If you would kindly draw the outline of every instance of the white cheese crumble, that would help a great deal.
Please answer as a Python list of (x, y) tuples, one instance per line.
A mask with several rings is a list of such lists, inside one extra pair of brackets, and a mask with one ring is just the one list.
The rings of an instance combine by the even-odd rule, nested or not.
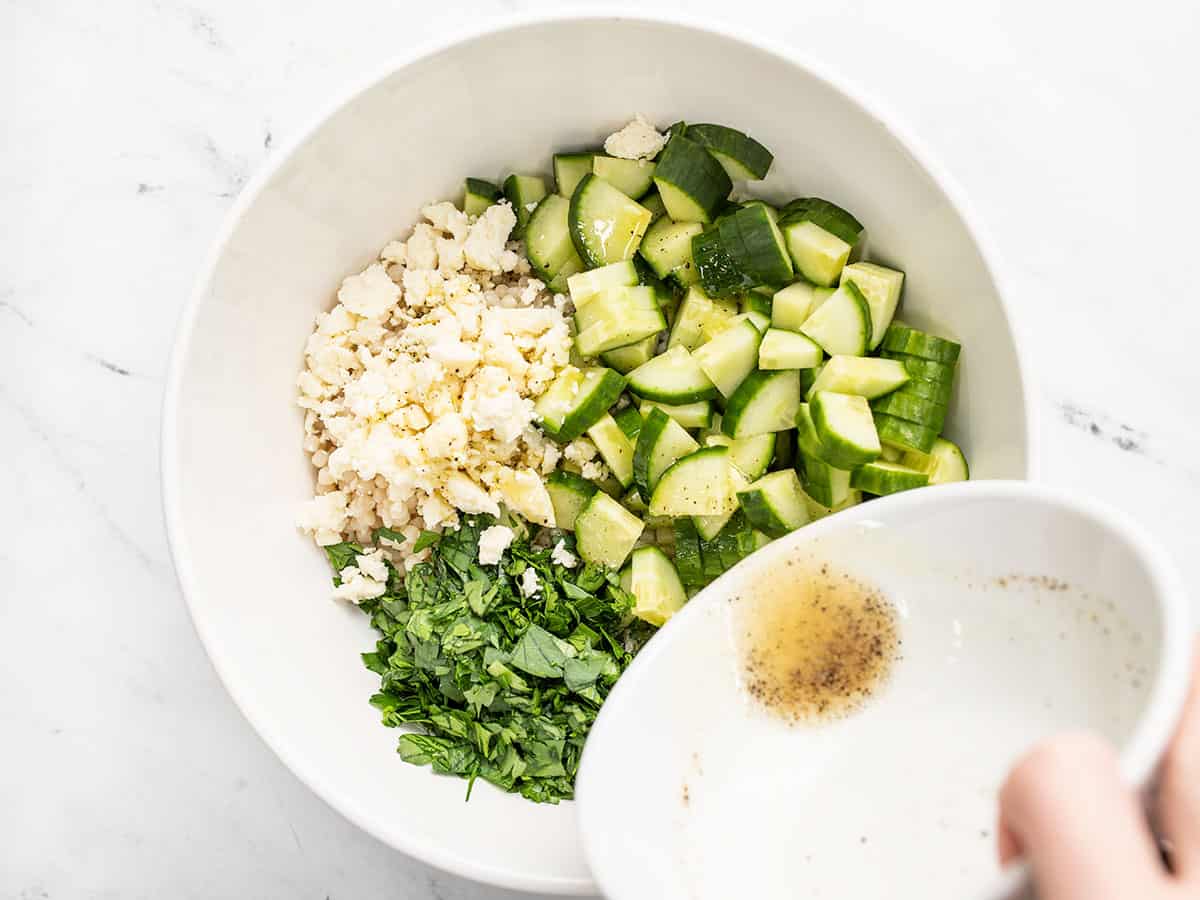
[[(407, 239), (388, 242), (375, 263), (343, 280), (333, 309), (319, 315), (305, 348), (305, 365), (297, 380), (299, 405), (305, 410), (304, 448), (316, 469), (316, 496), (301, 508), (297, 523), (322, 546), (348, 540), (371, 544), (375, 528), (384, 525), (405, 535), (404, 542), (388, 541), (385, 553), (394, 563), (411, 565), (428, 555), (411, 552), (419, 532), (457, 526), (459, 513), (498, 515), (501, 503), (533, 522), (553, 526), (553, 509), (540, 475), (552, 471), (562, 455), (535, 425), (534, 402), (568, 363), (571, 341), (566, 301), (533, 276), (519, 243), (508, 240), (516, 218), (510, 205), (504, 201), (471, 218), (448, 202), (429, 205)], [(344, 575), (336, 596), (356, 602), (381, 594), (387, 578), (383, 557), (363, 555)]]
[(577, 565), (578, 561), (575, 555), (570, 551), (566, 549), (564, 541), (560, 539), (553, 548), (551, 554), (551, 561), (566, 568), (573, 568)]
[(503, 553), (511, 544), (515, 535), (511, 528), (501, 525), (494, 525), (485, 529), (480, 533), (479, 544), (479, 563), (487, 565), (499, 563)]
[(540, 581), (535, 570), (531, 567), (525, 569), (520, 578), (518, 584), (521, 594), (526, 598), (530, 598), (536, 595), (540, 590)]
[(625, 126), (608, 137), (604, 143), (604, 150), (611, 156), (633, 160), (650, 158), (658, 154), (667, 143), (667, 137), (656, 130), (654, 126), (639, 113)]

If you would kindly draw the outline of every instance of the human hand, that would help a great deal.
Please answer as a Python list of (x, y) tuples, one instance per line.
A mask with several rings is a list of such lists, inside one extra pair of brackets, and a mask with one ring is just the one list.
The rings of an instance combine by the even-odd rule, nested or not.
[(1121, 779), (1116, 751), (1100, 737), (1084, 733), (1059, 736), (1039, 745), (1014, 767), (1001, 791), (998, 851), (1002, 865), (1021, 857), (1030, 864), (1041, 900), (1192, 900), (1200, 899), (1200, 644), (1198, 640), (1192, 684), (1180, 726), (1163, 759), (1155, 812), (1156, 822), (1172, 867), (1167, 869), (1137, 794)]

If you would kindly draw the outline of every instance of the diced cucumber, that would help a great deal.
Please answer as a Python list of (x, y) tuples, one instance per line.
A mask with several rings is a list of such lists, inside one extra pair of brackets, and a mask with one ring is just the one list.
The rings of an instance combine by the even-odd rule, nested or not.
[(840, 468), (849, 469), (878, 459), (881, 452), (880, 442), (868, 401), (861, 396), (825, 391), (816, 391), (810, 403), (810, 410), (817, 435), (824, 450), (824, 458)]
[(728, 448), (719, 446), (701, 448), (681, 458), (663, 472), (653, 489), (649, 503), (650, 515), (679, 516), (712, 516), (724, 514), (736, 508), (736, 500), (729, 472)]
[(596, 491), (578, 514), (575, 521), (576, 545), (581, 557), (587, 562), (605, 566), (611, 569), (619, 569), (634, 548), (645, 527), (642, 520), (627, 510), (617, 501), (602, 491)]
[(794, 429), (776, 433), (776, 446), (770, 469), (775, 470), (794, 467), (796, 458), (796, 433)]
[(575, 473), (563, 470), (556, 470), (546, 478), (546, 489), (550, 498), (555, 518), (555, 527), (565, 530), (574, 530), (576, 520), (579, 513), (597, 490), (596, 485)]
[(879, 439), (897, 447), (907, 450), (915, 450), (925, 453), (930, 452), (938, 436), (936, 431), (928, 427), (880, 412), (874, 412), (874, 419)]
[(634, 479), (643, 498), (649, 499), (663, 472), (679, 459), (699, 449), (699, 445), (682, 426), (660, 409), (649, 409), (644, 419), (635, 444), (634, 461)]
[(686, 133), (688, 138), (705, 147), (723, 167), (731, 179), (742, 180), (760, 180), (765, 178), (773, 161), (773, 156), (762, 144), (742, 132), (717, 124), (688, 125)]
[(671, 278), (683, 285), (695, 283), (699, 276), (692, 260), (692, 238), (703, 231), (703, 225), (693, 222), (674, 222), (668, 217), (663, 217), (654, 222), (647, 230), (638, 251), (659, 278)]
[(903, 463), (913, 468), (921, 468), (921, 465), (914, 465), (903, 458), (909, 453), (919, 456), (922, 460), (928, 460), (927, 456), (916, 451), (905, 451), (886, 443), (881, 442), (881, 459), (888, 462), (894, 462)]
[(710, 582), (721, 575), (727, 568), (723, 560), (716, 540), (705, 540), (701, 538), (699, 543), (704, 583)]
[(621, 585), (635, 597), (634, 616), (656, 626), (661, 626), (685, 605), (688, 598), (676, 568), (660, 548), (654, 546), (644, 546), (633, 550), (629, 563), (621, 575)]
[(738, 499), (749, 523), (755, 528), (773, 537), (779, 537), (807, 523), (810, 518), (805, 504), (803, 488), (794, 470), (786, 469), (763, 476), (738, 493)]
[(595, 445), (606, 465), (623, 488), (627, 488), (633, 483), (633, 464), (634, 446), (625, 435), (612, 416), (606, 413), (585, 432)]
[(674, 405), (680, 405), (713, 398), (717, 393), (717, 389), (701, 367), (698, 360), (682, 345), (675, 345), (631, 372), (629, 376), (629, 390), (646, 399)]
[(702, 345), (733, 325), (744, 316), (738, 312), (738, 304), (736, 300), (732, 298), (715, 298), (711, 300), (711, 308), (700, 324), (700, 328), (702, 336)]
[(659, 158), (654, 176), (654, 180), (670, 217), (676, 221), (710, 223), (718, 210), (725, 202), (732, 188), (732, 182), (722, 166), (703, 146), (680, 134), (673, 134)]
[(739, 301), (739, 310), (742, 314), (752, 312), (765, 317), (769, 324), (773, 314), (772, 294), (769, 289), (761, 288), (756, 288), (741, 297)]
[(703, 372), (723, 396), (730, 397), (747, 376), (756, 369), (758, 358), (758, 349), (762, 338), (757, 328), (748, 320), (743, 320), (721, 332), (709, 341), (695, 350), (692, 356)]
[(512, 174), (505, 179), (503, 186), (504, 196), (510, 201), (517, 219), (517, 225), (512, 235), (517, 239), (523, 236), (532, 213), (540, 202), (547, 194), (546, 182), (539, 176)]
[(640, 413), (633, 405), (629, 405), (612, 414), (613, 418), (628, 440), (635, 442), (642, 425), (642, 417)]
[(753, 199), (739, 204), (743, 208), (758, 206), (763, 208), (766, 213), (773, 221), (777, 222), (779, 217), (779, 210), (773, 206), (760, 199)]
[(954, 375), (955, 365), (951, 363), (944, 363), (899, 353), (883, 350), (880, 354), (885, 357), (901, 361), (913, 378), (945, 384), (952, 383)]
[(555, 154), (553, 158), (553, 169), (556, 183), (557, 193), (568, 198), (572, 196), (580, 180), (586, 175), (592, 172), (593, 159), (596, 154), (589, 152)]
[(812, 222), (804, 220), (796, 221), (783, 217), (778, 224), (797, 272), (816, 285), (831, 286), (836, 284), (852, 249), (851, 245)]
[(956, 363), (962, 346), (956, 342), (919, 331), (900, 324), (891, 324), (883, 338), (882, 346), (889, 351), (949, 364)]
[(666, 327), (666, 320), (659, 306), (653, 289), (639, 285), (631, 287), (610, 288), (588, 300), (583, 306), (576, 309), (576, 323), (580, 329), (574, 344), (583, 356), (595, 356), (600, 353), (637, 342), (657, 333)]
[(688, 586), (697, 586), (705, 583), (700, 554), (699, 538), (692, 520), (684, 516), (673, 520), (675, 543), (675, 562), (677, 570), (683, 583)]
[(766, 285), (786, 284), (793, 278), (793, 265), (783, 236), (764, 203), (744, 206), (731, 215), (721, 219), (717, 227), (723, 244), (738, 271), (755, 284)]
[(795, 420), (797, 444), (801, 453), (821, 459), (825, 459), (823, 448), (812, 417), (810, 403), (801, 403), (798, 407)]
[(758, 351), (758, 366), (762, 369), (804, 369), (813, 368), (820, 364), (824, 356), (822, 348), (811, 339), (802, 334), (781, 329), (769, 328), (763, 336)]
[(866, 354), (871, 338), (871, 325), (870, 310), (862, 294), (851, 281), (843, 285), (804, 322), (799, 331), (816, 341), (829, 355), (844, 355), (861, 356)]
[[(736, 511), (736, 506), (728, 512), (714, 516), (697, 516), (693, 518), (698, 533), (704, 540), (711, 540), (716, 538), (726, 526)], [(737, 467), (730, 465), (728, 474), (735, 494), (739, 491), (749, 486), (749, 482)]]
[(907, 393), (903, 388), (871, 402), (872, 410), (917, 423), (939, 433), (944, 425), (947, 412), (947, 406)]
[(781, 211), (781, 218), (810, 221), (852, 246), (857, 245), (864, 229), (862, 225), (854, 216), (844, 209), (824, 199), (812, 197), (792, 199)]
[(774, 293), (772, 298), (771, 313), (771, 321), (772, 327), (794, 332), (798, 332), (811, 313), (813, 306), (815, 286), (806, 281), (798, 281)]
[(800, 370), (800, 380), (802, 395), (806, 397), (826, 364), (822, 363), (816, 367), (809, 369), (804, 369)]
[(621, 502), (627, 509), (640, 517), (644, 518), (648, 508), (645, 502), (635, 487), (627, 492), (620, 498)]
[[(953, 383), (948, 381), (929, 381), (914, 377), (903, 386), (906, 393), (937, 403), (948, 405), (953, 394)], [(890, 360), (898, 363), (898, 360)]]
[(622, 373), (628, 373), (647, 362), (654, 357), (660, 334), (655, 333), (639, 341), (601, 353), (600, 358), (606, 365)]
[(605, 322), (619, 323), (629, 315), (648, 312), (654, 313), (660, 311), (657, 295), (653, 288), (642, 285), (616, 286), (603, 289), (600, 293), (591, 296), (577, 304), (574, 318), (578, 330), (583, 331), (598, 323)]
[(762, 476), (768, 469), (775, 454), (779, 433), (767, 433), (734, 440), (730, 447), (730, 461), (748, 480), (752, 481)]
[(761, 335), (765, 334), (770, 325), (770, 320), (768, 316), (756, 311), (743, 311), (734, 316), (728, 323), (729, 328), (741, 321), (749, 321)]
[(465, 179), (464, 191), (463, 212), (469, 216), (477, 216), (481, 214), (499, 198), (500, 192), (497, 186), (488, 180), (470, 177)]
[(640, 282), (639, 275), (635, 266), (631, 260), (623, 260), (607, 265), (574, 274), (567, 278), (567, 286), (571, 299), (577, 308), (591, 298), (607, 289), (616, 287), (635, 286)]
[(561, 372), (547, 390), (536, 402), (534, 407), (544, 431), (557, 440), (565, 442), (580, 436), (606, 412), (619, 396), (625, 385), (625, 378), (611, 369), (596, 367), (580, 370), (569, 366)]
[(815, 286), (813, 290), (813, 302), (810, 311), (810, 315), (818, 309), (836, 292), (836, 287), (820, 286)]
[(708, 295), (714, 298), (728, 297), (745, 291), (755, 285), (755, 280), (738, 267), (727, 241), (722, 225), (729, 219), (722, 219), (718, 223), (692, 237), (691, 254), (701, 284)]
[(640, 204), (651, 212), (652, 216), (652, 223), (657, 221), (666, 215), (665, 205), (656, 190), (652, 190), (640, 198), (636, 198)]
[(929, 477), (929, 484), (933, 485), (968, 480), (969, 472), (967, 462), (960, 448), (951, 441), (938, 437), (927, 455), (911, 449), (905, 452), (901, 461), (905, 465), (926, 473)]
[(851, 498), (850, 471), (837, 468), (817, 457), (802, 453), (803, 478), (806, 493), (818, 503), (828, 508), (836, 508), (846, 503)]
[(527, 256), (532, 267), (539, 277), (552, 289), (558, 291), (565, 289), (567, 278), (584, 267), (575, 249), (568, 225), (570, 202), (563, 196), (556, 194), (547, 194), (538, 204), (530, 216), (525, 229), (525, 244)]
[(713, 409), (711, 401), (705, 400), (676, 405), (671, 405), (652, 400), (645, 400), (639, 405), (643, 415), (647, 415), (652, 408), (659, 408), (686, 429), (707, 428), (711, 426), (713, 417)]
[(656, 167), (655, 163), (645, 160), (632, 160), (597, 154), (592, 159), (592, 173), (603, 179), (634, 200), (643, 197), (653, 185), (653, 175)]
[(743, 438), (766, 433), (784, 431), (793, 427), (800, 404), (799, 373), (795, 370), (776, 370), (772, 371), (755, 371), (748, 376), (729, 399), (722, 417), (722, 431), (733, 438)]
[(841, 275), (841, 281), (853, 281), (863, 294), (871, 311), (872, 321), (872, 338), (871, 349), (875, 349), (883, 341), (885, 332), (892, 320), (899, 302), (905, 273), (876, 264), (865, 262), (857, 262), (845, 266)]
[(668, 347), (682, 346), (689, 350), (694, 350), (727, 325), (736, 313), (736, 304), (733, 312), (725, 305), (727, 301), (711, 299), (698, 285), (693, 285), (688, 290), (677, 312), (668, 343)]
[(860, 466), (851, 473), (851, 487), (875, 495), (885, 495), (924, 486), (929, 482), (929, 474), (900, 464), (877, 460)]
[(651, 213), (608, 182), (588, 172), (579, 182), (571, 198), (568, 219), (571, 237), (580, 258), (591, 268), (633, 258), (651, 221)]
[(903, 364), (894, 360), (866, 357), (838, 355), (829, 358), (807, 395), (817, 391), (832, 391), (845, 394), (853, 394), (873, 399), (893, 391), (909, 382), (910, 376)]
[(815, 499), (805, 490), (805, 503), (809, 513), (810, 521), (815, 521), (837, 512), (855, 505), (861, 502), (861, 492), (852, 489), (842, 502), (833, 506), (826, 506)]
[(724, 570), (730, 569), (743, 559), (753, 548), (752, 530), (742, 511), (735, 507), (726, 524), (711, 543), (721, 560)]

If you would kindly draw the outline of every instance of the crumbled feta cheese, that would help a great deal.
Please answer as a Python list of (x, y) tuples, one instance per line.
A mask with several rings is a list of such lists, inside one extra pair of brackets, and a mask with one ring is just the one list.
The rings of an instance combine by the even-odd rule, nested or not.
[(511, 544), (515, 536), (511, 528), (501, 525), (493, 525), (483, 530), (480, 535), (479, 542), (479, 563), (484, 564), (496, 564), (500, 562), (503, 553)]
[(334, 588), (333, 595), (335, 599), (342, 600), (358, 604), (366, 600), (381, 596), (386, 590), (386, 581), (381, 582), (364, 574), (355, 566), (348, 566), (339, 573), (341, 584)]
[(388, 578), (388, 572), (386, 564), (383, 558), (383, 552), (381, 548), (367, 553), (357, 555), (355, 565), (359, 572), (376, 581), (386, 582)]
[(476, 269), (498, 273), (512, 270), (516, 265), (515, 255), (505, 249), (509, 235), (516, 224), (516, 217), (509, 202), (501, 202), (488, 207), (470, 227), (464, 248), (464, 253), (467, 264)]
[(383, 266), (376, 262), (357, 275), (347, 277), (343, 282), (338, 292), (339, 301), (345, 309), (357, 315), (370, 319), (382, 318), (400, 299), (400, 290), (387, 274)]
[(598, 450), (593, 442), (587, 438), (580, 437), (569, 443), (564, 450), (564, 456), (568, 461), (580, 466), (587, 462), (596, 458)]
[(523, 571), (519, 581), (519, 588), (522, 595), (527, 598), (535, 596), (540, 590), (540, 581), (535, 570), (530, 566)]
[(604, 150), (611, 156), (632, 160), (650, 158), (658, 154), (667, 143), (667, 137), (658, 131), (639, 113), (636, 117), (618, 131), (610, 135), (604, 142)]
[(551, 561), (566, 568), (573, 568), (577, 565), (578, 561), (575, 555), (566, 549), (564, 541), (560, 539), (555, 545), (551, 553)]

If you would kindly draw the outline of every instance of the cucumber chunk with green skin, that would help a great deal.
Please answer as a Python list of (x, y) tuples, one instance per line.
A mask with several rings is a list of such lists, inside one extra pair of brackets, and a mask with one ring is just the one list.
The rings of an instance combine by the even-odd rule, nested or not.
[(853, 283), (849, 282), (843, 285), (804, 322), (799, 331), (812, 339), (831, 355), (862, 356), (866, 354), (871, 338), (871, 326), (870, 311), (864, 297)]
[(653, 488), (648, 509), (651, 515), (674, 516), (712, 516), (724, 514), (736, 508), (736, 498), (729, 473), (728, 448), (718, 446), (702, 448), (682, 457), (664, 471)]
[(722, 219), (718, 224), (692, 237), (691, 255), (699, 277), (699, 281), (707, 294), (713, 298), (729, 297), (746, 291), (755, 285), (755, 280), (738, 267), (728, 243), (729, 232), (720, 226), (728, 219)]
[(758, 360), (758, 351), (762, 336), (753, 323), (748, 320), (742, 320), (721, 332), (693, 352), (692, 358), (723, 397), (730, 397), (749, 374), (755, 370)]
[(873, 420), (871, 406), (865, 398), (855, 395), (824, 391), (816, 391), (810, 403), (812, 419), (826, 459), (840, 468), (849, 469), (878, 459), (881, 452), (880, 440)]
[(878, 347), (882, 341), (899, 303), (904, 280), (904, 272), (867, 262), (857, 262), (845, 266), (842, 271), (841, 282), (852, 281), (860, 290), (867, 301), (872, 317), (872, 335), (871, 349)]
[(680, 134), (673, 134), (658, 159), (654, 180), (670, 217), (676, 221), (711, 222), (719, 209), (724, 205), (732, 188), (732, 182), (721, 164), (701, 145)]
[(600, 360), (613, 369), (624, 374), (628, 374), (654, 357), (660, 334), (655, 333), (639, 341), (600, 353)]
[(621, 574), (620, 579), (621, 586), (632, 594), (635, 600), (633, 615), (655, 626), (661, 626), (685, 605), (688, 598), (676, 567), (657, 546), (644, 546), (633, 550), (628, 564)]
[(798, 332), (813, 310), (815, 286), (806, 281), (798, 281), (778, 291), (772, 296), (771, 311), (771, 327), (793, 332)]
[(574, 345), (583, 356), (589, 357), (640, 341), (666, 328), (666, 320), (651, 289), (641, 286), (610, 289), (592, 299), (580, 309), (576, 309), (576, 322), (579, 329)]
[(773, 457), (770, 468), (774, 470), (794, 467), (796, 455), (796, 438), (794, 429), (775, 433), (776, 443)]
[(668, 342), (668, 348), (680, 346), (693, 351), (707, 341), (711, 335), (720, 331), (735, 314), (727, 309), (722, 301), (712, 299), (698, 285), (693, 285), (688, 290), (677, 312)]
[(775, 460), (778, 440), (788, 434), (787, 432), (761, 434), (736, 440), (724, 434), (715, 434), (705, 435), (704, 442), (707, 446), (723, 445), (730, 448), (730, 462), (748, 481), (752, 481), (764, 475)]
[(687, 125), (686, 136), (705, 147), (722, 166), (732, 180), (760, 180), (765, 178), (773, 161), (773, 155), (760, 143), (742, 132), (722, 125), (712, 124)]
[(818, 309), (836, 292), (836, 288), (827, 286), (814, 286), (812, 306), (810, 310), (810, 315)]
[(603, 491), (596, 491), (588, 501), (575, 519), (576, 545), (581, 557), (587, 562), (606, 566), (612, 569), (619, 569), (634, 548), (645, 527), (644, 522)]
[(739, 508), (730, 514), (726, 524), (716, 536), (712, 542), (720, 558), (725, 570), (733, 567), (747, 555), (747, 548), (751, 546), (751, 529), (743, 513)]
[(739, 300), (739, 312), (744, 313), (752, 312), (764, 317), (770, 322), (773, 312), (772, 294), (759, 287), (743, 295)]
[(676, 345), (650, 360), (629, 374), (629, 388), (631, 392), (645, 399), (673, 405), (680, 405), (714, 398), (717, 394), (717, 388), (703, 370), (698, 360), (684, 346)]
[(852, 472), (833, 466), (819, 458), (802, 453), (802, 465), (803, 481), (806, 493), (818, 503), (829, 508), (836, 508), (846, 503), (851, 498), (850, 477)]
[(538, 204), (530, 216), (525, 229), (526, 256), (535, 272), (553, 291), (565, 290), (568, 277), (584, 268), (572, 241), (568, 224), (570, 202), (563, 196), (556, 194), (547, 194)]
[(940, 432), (945, 422), (948, 407), (907, 393), (903, 389), (887, 395), (871, 402), (871, 409), (880, 412), (924, 426), (936, 432)]
[(611, 184), (627, 196), (636, 200), (646, 195), (653, 185), (653, 175), (657, 164), (646, 160), (632, 160), (597, 154), (592, 158), (592, 173)]
[(568, 219), (570, 233), (579, 257), (590, 267), (597, 267), (632, 258), (637, 251), (643, 236), (650, 223), (651, 213), (605, 180), (588, 172), (579, 182), (571, 198)]
[(911, 378), (904, 386), (904, 391), (908, 394), (948, 406), (953, 393), (953, 384), (949, 382), (928, 381), (918, 378)]
[(546, 478), (546, 487), (554, 513), (556, 527), (565, 530), (574, 530), (576, 520), (579, 513), (598, 489), (595, 484), (572, 472), (557, 469)]
[(738, 439), (766, 433), (785, 431), (793, 427), (800, 405), (799, 372), (795, 370), (753, 371), (740, 385), (729, 399), (722, 417), (722, 432)]
[(726, 568), (715, 539), (710, 541), (700, 538), (700, 551), (704, 581), (706, 583), (710, 582), (721, 575)]
[(648, 501), (662, 473), (679, 459), (699, 449), (699, 445), (686, 430), (660, 409), (650, 409), (644, 419), (635, 444), (634, 461), (634, 480), (643, 498)]
[(857, 395), (870, 399), (880, 397), (906, 385), (910, 380), (910, 375), (902, 363), (894, 360), (858, 356), (836, 355), (829, 359), (814, 382), (808, 394), (824, 390)]
[(760, 531), (754, 530), (751, 533), (751, 544), (748, 552), (753, 552), (766, 546), (772, 541), (772, 538)]
[(881, 459), (888, 462), (892, 462), (903, 463), (913, 468), (921, 468), (905, 461), (904, 458), (907, 453), (912, 453), (919, 456), (923, 459), (927, 459), (926, 454), (920, 454), (915, 451), (906, 451), (888, 444), (881, 442)]
[(652, 218), (652, 223), (667, 215), (665, 205), (662, 200), (656, 189), (652, 189), (646, 194), (640, 198), (636, 198), (640, 204), (651, 212)]
[(741, 321), (748, 321), (754, 326), (761, 336), (769, 329), (770, 321), (769, 316), (756, 311), (749, 311), (747, 312), (740, 312), (731, 319), (729, 323), (730, 327)]
[(703, 225), (693, 222), (675, 222), (664, 216), (649, 226), (638, 251), (659, 278), (670, 278), (683, 285), (694, 284), (700, 277), (692, 259), (692, 239), (703, 231)]
[[(736, 512), (736, 508), (724, 514), (713, 516), (698, 516), (692, 518), (700, 537), (707, 540), (716, 539), (729, 523)], [(747, 487), (749, 482), (737, 467), (731, 465), (728, 473), (735, 493)]]
[(831, 286), (836, 284), (853, 248), (849, 244), (810, 221), (792, 221), (782, 218), (778, 226), (784, 238), (796, 271), (809, 281), (820, 286)]
[(567, 279), (567, 286), (572, 301), (577, 308), (591, 298), (610, 288), (619, 287), (630, 287), (638, 285), (640, 281), (636, 267), (631, 260), (622, 260), (608, 265), (571, 275)]
[(502, 191), (511, 204), (518, 221), (513, 233), (514, 238), (522, 237), (532, 213), (540, 202), (548, 193), (545, 181), (539, 176), (512, 174), (505, 179)]
[(632, 404), (613, 413), (614, 420), (627, 438), (632, 442), (636, 441), (637, 436), (640, 431), (643, 419), (641, 414)]
[(592, 173), (593, 159), (596, 154), (591, 152), (568, 153), (555, 154), (552, 161), (557, 193), (568, 198), (572, 196), (580, 180), (586, 175)]
[(628, 488), (633, 483), (633, 464), (634, 446), (629, 440), (610, 414), (605, 413), (585, 432), (595, 445), (607, 467), (623, 488)]
[(758, 355), (758, 367), (765, 370), (780, 369), (804, 369), (813, 368), (820, 364), (824, 356), (822, 348), (805, 335), (781, 329), (770, 328), (766, 331), (759, 346)]
[(499, 188), (493, 183), (484, 179), (469, 177), (465, 179), (464, 191), (463, 212), (469, 216), (477, 216), (481, 214), (500, 197)]
[(956, 342), (929, 334), (901, 325), (893, 324), (887, 330), (882, 342), (883, 347), (890, 351), (948, 364), (956, 364), (961, 350), (961, 345)]
[(947, 439), (938, 437), (927, 454), (911, 450), (905, 451), (901, 461), (904, 465), (926, 473), (929, 477), (929, 484), (934, 485), (969, 480), (969, 470), (965, 456), (957, 445)]
[(699, 586), (706, 582), (703, 571), (698, 534), (690, 518), (682, 517), (672, 520), (675, 540), (675, 564), (682, 581), (686, 586)]
[(929, 482), (929, 475), (901, 464), (878, 460), (855, 469), (851, 474), (851, 487), (872, 494), (880, 496), (926, 486)]
[(938, 436), (937, 432), (925, 426), (881, 412), (875, 412), (874, 417), (879, 439), (897, 447), (907, 450), (915, 450), (925, 453), (930, 452)]
[(780, 211), (781, 219), (789, 219), (795, 221), (810, 221), (852, 246), (856, 245), (861, 237), (864, 227), (854, 216), (844, 209), (822, 198), (809, 197), (792, 200)]
[(741, 208), (762, 207), (766, 214), (770, 217), (772, 221), (777, 222), (779, 217), (779, 210), (773, 206), (760, 199), (756, 199), (743, 202), (740, 204)]
[(787, 469), (765, 475), (737, 493), (738, 499), (747, 520), (753, 527), (772, 537), (780, 537), (808, 523), (809, 518), (801, 483), (794, 470)]
[(825, 364), (824, 362), (818, 366), (811, 369), (804, 369), (800, 370), (800, 380), (802, 396), (807, 397), (813, 385), (823, 369)]
[(793, 264), (783, 236), (764, 204), (745, 205), (729, 216), (721, 219), (717, 226), (722, 242), (738, 271), (757, 285), (779, 285), (788, 283), (793, 278)]
[(569, 441), (581, 435), (604, 414), (624, 390), (625, 380), (618, 372), (602, 367), (581, 369), (565, 368), (535, 404), (535, 411), (540, 418), (541, 428), (558, 441)]
[(932, 360), (928, 360), (906, 354), (883, 350), (880, 356), (901, 361), (913, 378), (944, 384), (952, 383), (956, 364), (939, 362)]
[(739, 320), (738, 305), (734, 298), (714, 298), (707, 313), (700, 322), (701, 340), (702, 345), (733, 325)]
[(659, 408), (686, 429), (698, 429), (711, 427), (713, 417), (713, 407), (711, 401), (704, 400), (683, 404), (673, 405), (651, 400), (645, 400), (639, 405), (643, 415), (648, 414), (650, 409)]
[(834, 513), (858, 504), (861, 500), (861, 492), (854, 490), (849, 490), (847, 496), (840, 503), (833, 506), (826, 506), (815, 499), (805, 490), (805, 502), (811, 521), (816, 521)]

